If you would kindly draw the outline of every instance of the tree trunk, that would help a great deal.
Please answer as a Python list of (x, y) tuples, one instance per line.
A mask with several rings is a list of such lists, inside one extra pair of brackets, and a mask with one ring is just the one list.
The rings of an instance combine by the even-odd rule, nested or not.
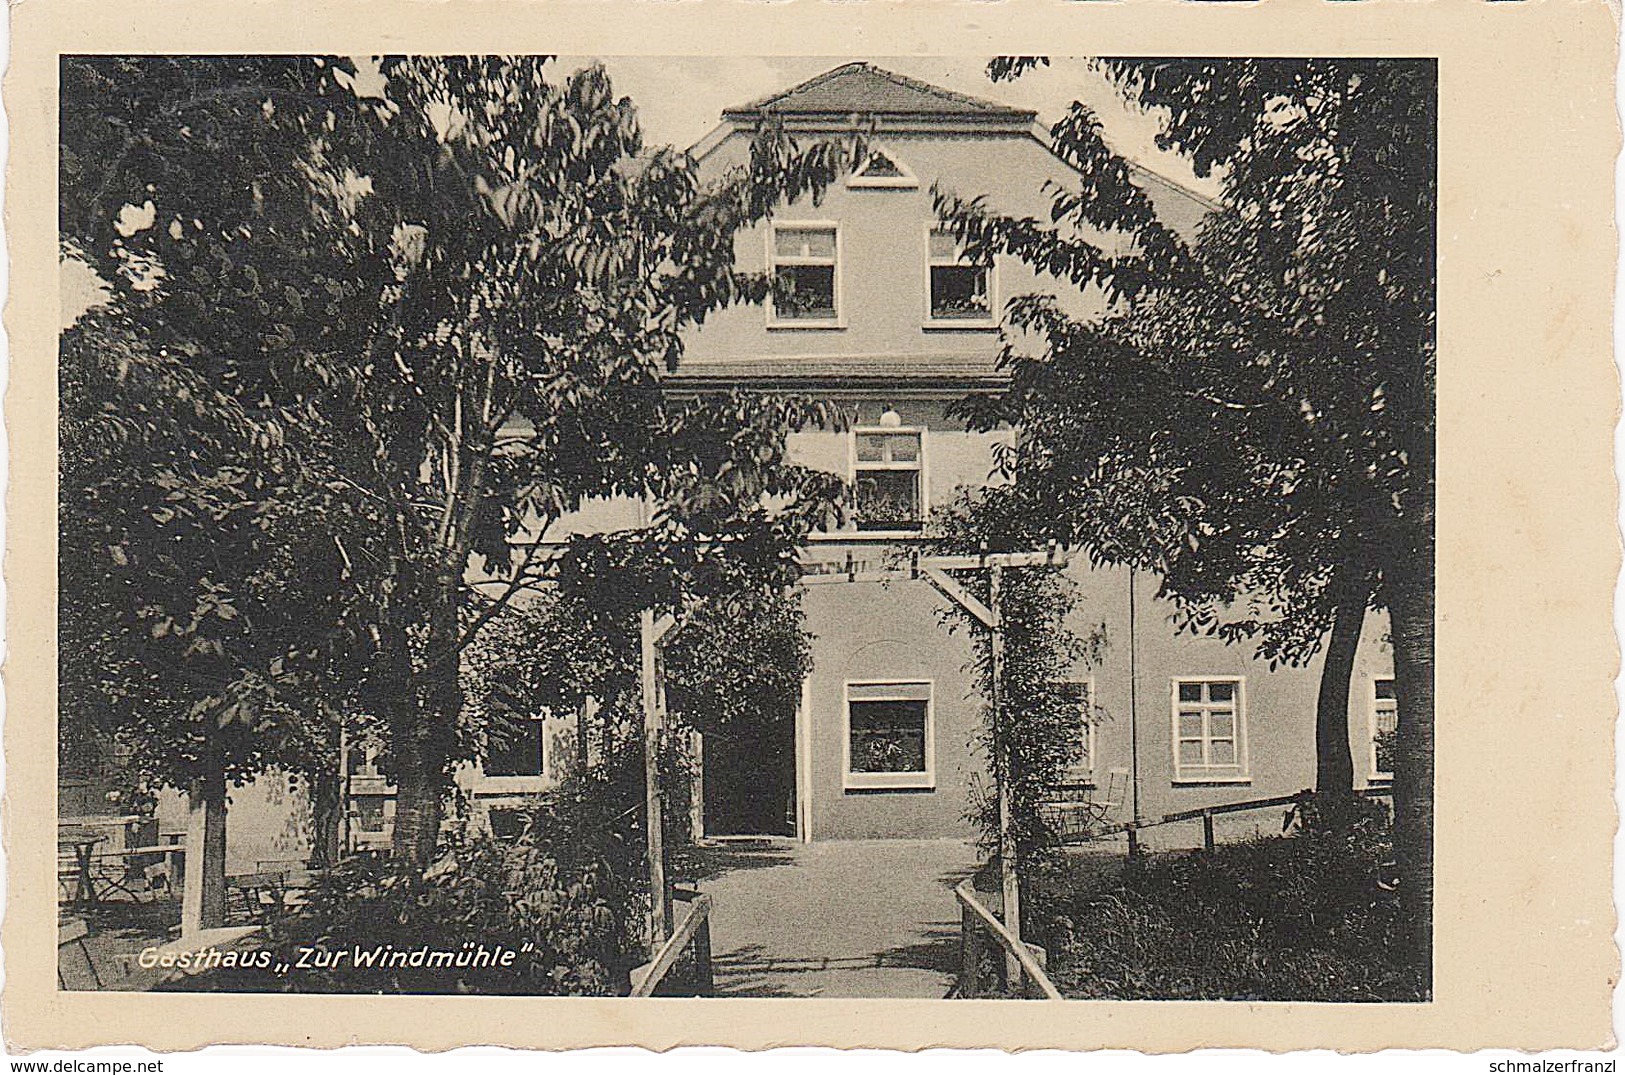
[(342, 856), (342, 825), (345, 806), (342, 793), (342, 776), (332, 767), (320, 767), (306, 774), (311, 788), (312, 822), (312, 841), (311, 862), (317, 868), (332, 867)]
[(452, 549), (443, 560), (435, 578), (427, 614), (426, 665), (418, 669), (412, 661), (403, 630), (395, 629), (394, 662), (399, 680), (392, 703), (391, 746), (397, 790), (392, 852), (397, 859), (421, 871), (433, 863), (437, 852), (445, 798), (450, 789), (450, 769), (463, 700), (458, 659), (460, 582), (467, 554)]
[(1430, 502), (1426, 539), (1415, 563), (1397, 567), (1390, 605), (1394, 648), (1398, 722), (1395, 749), (1395, 841), (1398, 857), (1401, 905), (1411, 932), (1411, 945), (1426, 994), (1431, 995), (1433, 918), (1434, 728), (1434, 611), (1432, 514)]
[(427, 714), (419, 712), (415, 723), (420, 726), (395, 737), (392, 747), (395, 765), (396, 807), (392, 837), (392, 852), (398, 860), (420, 870), (426, 869), (434, 859), (443, 812), (444, 764), (428, 742)]
[(579, 779), (585, 779), (590, 770), (590, 756), (588, 736), (589, 724), (589, 716), (592, 706), (592, 696), (584, 696), (575, 707), (574, 743), (576, 756), (577, 775)]
[[(442, 744), (446, 738), (438, 733), (439, 716), (430, 701), (441, 692), (423, 689), (423, 683), (416, 682), (405, 631), (392, 625), (387, 631), (385, 663), (389, 666), (379, 680), (377, 705), (387, 716), (390, 729), (389, 753), (390, 775), (396, 789), (391, 848), (395, 860), (421, 870), (433, 863), (441, 823), (448, 755)], [(455, 687), (455, 663), (451, 667)], [(433, 675), (433, 669), (419, 674)]]
[(227, 835), (226, 830), (227, 793), (223, 762), (218, 749), (207, 748), (201, 772), (188, 788), (188, 820), (185, 869), (181, 918), (182, 934), (189, 937), (203, 930), (216, 929), (225, 925)]
[[(599, 764), (604, 767), (606, 773), (612, 772), (616, 753), (615, 721), (613, 715), (607, 711), (601, 711), (602, 721)], [(626, 702), (626, 692), (622, 691), (617, 694), (617, 702)]]
[(1369, 584), (1362, 582), (1341, 587), (1334, 612), (1333, 627), (1324, 662), (1318, 693), (1316, 724), (1316, 792), (1331, 801), (1346, 802), (1353, 794), (1353, 765), (1348, 722), (1350, 687), (1369, 597)]

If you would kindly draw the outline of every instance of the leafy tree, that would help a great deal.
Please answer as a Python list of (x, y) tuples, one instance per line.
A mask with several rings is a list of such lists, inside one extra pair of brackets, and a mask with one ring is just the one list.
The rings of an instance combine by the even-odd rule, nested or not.
[[(209, 376), (245, 408), (274, 413), (331, 466), (379, 543), (353, 578), (366, 627), (353, 653), (363, 706), (387, 722), (397, 801), (395, 852), (422, 867), (433, 855), (451, 763), (470, 748), (462, 727), (461, 655), (480, 630), (539, 575), (539, 545), (524, 540), (593, 496), (633, 496), (657, 505), (653, 528), (636, 540), (657, 550), (667, 597), (684, 589), (682, 568), (722, 556), (783, 567), (797, 538), (834, 503), (831, 481), (783, 462), (784, 431), (815, 416), (795, 405), (746, 397), (692, 401), (668, 397), (660, 379), (682, 356), (681, 332), (723, 304), (763, 297), (767, 281), (734, 272), (732, 235), (785, 199), (820, 190), (845, 158), (833, 145), (800, 149), (773, 128), (759, 138), (750, 164), (705, 185), (691, 159), (668, 149), (645, 153), (633, 108), (597, 66), (550, 82), (542, 58), (391, 58), (373, 72), (344, 61), (78, 58), (64, 63), (64, 226), (148, 337)], [(469, 585), (479, 567), (508, 581), (494, 591)]]
[[(1427, 966), (1431, 951), (1432, 660), (1435, 70), (1429, 63), (1373, 60), (1111, 61), (1101, 65), (1127, 96), (1163, 118), (1162, 144), (1188, 155), (1200, 175), (1222, 167), (1223, 200), (1190, 247), (1160, 222), (1086, 107), (1078, 104), (1053, 128), (1058, 150), (1083, 173), (1078, 189), (1056, 189), (1050, 222), (997, 216), (979, 202), (940, 193), (939, 210), (974, 253), (1002, 251), (1107, 299), (1106, 316), (1079, 322), (1043, 296), (1012, 300), (1002, 360), (1013, 376), (1010, 392), (966, 406), (979, 422), (1011, 421), (1025, 434), (1009, 463), (1063, 540), (1080, 542), (1097, 560), (1155, 568), (1194, 626), (1234, 638), (1257, 636), (1266, 656), (1303, 662), (1331, 635), (1318, 708), (1321, 790), (1346, 793), (1351, 777), (1346, 725), (1348, 678), (1367, 606), (1391, 612), (1401, 715), (1396, 752), (1397, 843), (1419, 959)], [(1041, 59), (995, 61), (990, 73), (1003, 78)]]
[(222, 801), (227, 780), (245, 780), (271, 765), (321, 775), (336, 750), (339, 704), (354, 687), (341, 660), (355, 629), (339, 542), (365, 544), (343, 502), (288, 450), (275, 424), (256, 420), (181, 361), (147, 349), (128, 316), (112, 310), (84, 318), (64, 335), (60, 358), (60, 427), (59, 746), (64, 769), (92, 765), (115, 745), (146, 790), (170, 784)]

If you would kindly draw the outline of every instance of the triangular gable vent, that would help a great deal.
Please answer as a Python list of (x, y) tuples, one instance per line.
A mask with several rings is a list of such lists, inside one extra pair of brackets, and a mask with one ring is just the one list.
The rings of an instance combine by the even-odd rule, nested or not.
[(868, 158), (849, 180), (848, 185), (854, 187), (897, 188), (914, 188), (918, 186), (918, 181), (912, 172), (894, 156), (885, 150), (876, 148), (871, 150)]

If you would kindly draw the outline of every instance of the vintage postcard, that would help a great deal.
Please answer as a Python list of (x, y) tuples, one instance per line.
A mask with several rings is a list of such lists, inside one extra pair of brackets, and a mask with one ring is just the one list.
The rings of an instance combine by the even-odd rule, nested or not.
[(828, 1046), (1189, 1049), (1600, 1048), (1612, 1043), (1616, 488), (1610, 455), (1619, 394), (1610, 343), (1617, 10), (1603, 3), (821, 3), (119, 3), (17, 4), (9, 78), (10, 436), (5, 1035), (12, 1049), (203, 1043)]

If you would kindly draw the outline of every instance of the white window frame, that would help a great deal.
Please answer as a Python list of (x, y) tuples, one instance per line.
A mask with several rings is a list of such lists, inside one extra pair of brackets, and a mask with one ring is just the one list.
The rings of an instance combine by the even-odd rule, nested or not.
[[(1251, 784), (1248, 746), (1246, 686), (1245, 676), (1210, 674), (1198, 674), (1173, 677), (1170, 687), (1171, 749), (1174, 784)], [(1180, 739), (1179, 718), (1181, 706), (1199, 705), (1204, 708), (1203, 731), (1204, 757), (1208, 752), (1211, 740), (1210, 719), (1213, 703), (1181, 703), (1178, 691), (1182, 684), (1230, 683), (1234, 685), (1232, 704), (1235, 725), (1236, 761), (1235, 765), (1216, 765), (1206, 762), (1200, 765), (1182, 765), (1179, 752)]]
[[(848, 479), (853, 488), (853, 507), (856, 508), (856, 486), (859, 470), (917, 470), (919, 477), (919, 527), (910, 529), (876, 530), (862, 530), (862, 534), (874, 536), (919, 536), (930, 516), (930, 493), (928, 455), (928, 430), (922, 426), (885, 427), (877, 425), (855, 426), (848, 437)], [(860, 464), (857, 457), (858, 434), (918, 435), (919, 449), (917, 466), (867, 462)]]
[(988, 317), (984, 319), (940, 319), (935, 317), (932, 307), (932, 269), (938, 265), (949, 266), (964, 265), (962, 244), (955, 240), (956, 257), (951, 261), (936, 259), (931, 255), (931, 238), (934, 233), (947, 231), (940, 222), (935, 220), (924, 223), (923, 329), (930, 331), (971, 330), (976, 331), (996, 330), (999, 326), (998, 315), (999, 307), (998, 266), (996, 257), (985, 268), (987, 275)]
[(1379, 768), (1377, 749), (1377, 736), (1379, 732), (1379, 717), (1382, 706), (1390, 707), (1395, 716), (1397, 728), (1398, 698), (1382, 699), (1377, 696), (1377, 686), (1379, 682), (1394, 682), (1395, 677), (1391, 675), (1372, 677), (1368, 693), (1369, 702), (1368, 711), (1370, 782), (1389, 783), (1395, 778), (1393, 772)]
[(365, 743), (353, 743), (348, 746), (346, 764), (349, 757), (360, 756), (362, 760), (355, 770), (346, 774), (351, 779), (381, 779), (385, 776), (378, 766), (378, 761), (383, 749), (375, 744)]
[[(346, 808), (349, 840), (352, 847), (369, 847), (387, 846), (392, 839), (397, 804), (395, 795), (376, 792), (351, 795)], [(363, 828), (361, 824), (361, 813), (358, 802), (362, 799), (379, 799), (380, 828), (373, 830)]]
[[(862, 175), (860, 171), (849, 176), (846, 186), (854, 188), (883, 189), (914, 189), (919, 187), (918, 179), (909, 167), (888, 147), (876, 145), (869, 146), (870, 158), (877, 153), (889, 160), (902, 174), (896, 177), (876, 176), (871, 177)], [(864, 164), (865, 168), (869, 162), (867, 157)]]
[(781, 231), (833, 231), (835, 248), (833, 259), (833, 284), (835, 315), (832, 319), (795, 318), (781, 319), (777, 313), (770, 288), (766, 303), (767, 327), (771, 329), (806, 329), (819, 330), (842, 329), (846, 328), (843, 283), (843, 243), (842, 230), (837, 220), (777, 220), (769, 222), (766, 232), (766, 264), (770, 286), (780, 265), (822, 265), (830, 263), (824, 257), (780, 257), (777, 252), (776, 236)]
[(1074, 782), (1093, 782), (1098, 768), (1097, 760), (1098, 724), (1094, 718), (1095, 698), (1093, 677), (1070, 677), (1059, 682), (1067, 686), (1076, 685), (1082, 687), (1084, 698), (1082, 737), (1088, 761), (1087, 767), (1068, 765), (1066, 771), (1067, 778)]
[[(844, 685), (841, 716), (843, 789), (863, 791), (884, 790), (935, 790), (935, 698), (934, 679), (861, 679), (846, 681)], [(853, 687), (898, 687), (896, 697), (889, 697), (883, 692), (878, 694), (868, 693), (858, 701), (919, 701), (902, 688), (925, 688), (924, 772), (876, 773), (870, 772), (854, 773), (851, 767), (851, 708)]]

